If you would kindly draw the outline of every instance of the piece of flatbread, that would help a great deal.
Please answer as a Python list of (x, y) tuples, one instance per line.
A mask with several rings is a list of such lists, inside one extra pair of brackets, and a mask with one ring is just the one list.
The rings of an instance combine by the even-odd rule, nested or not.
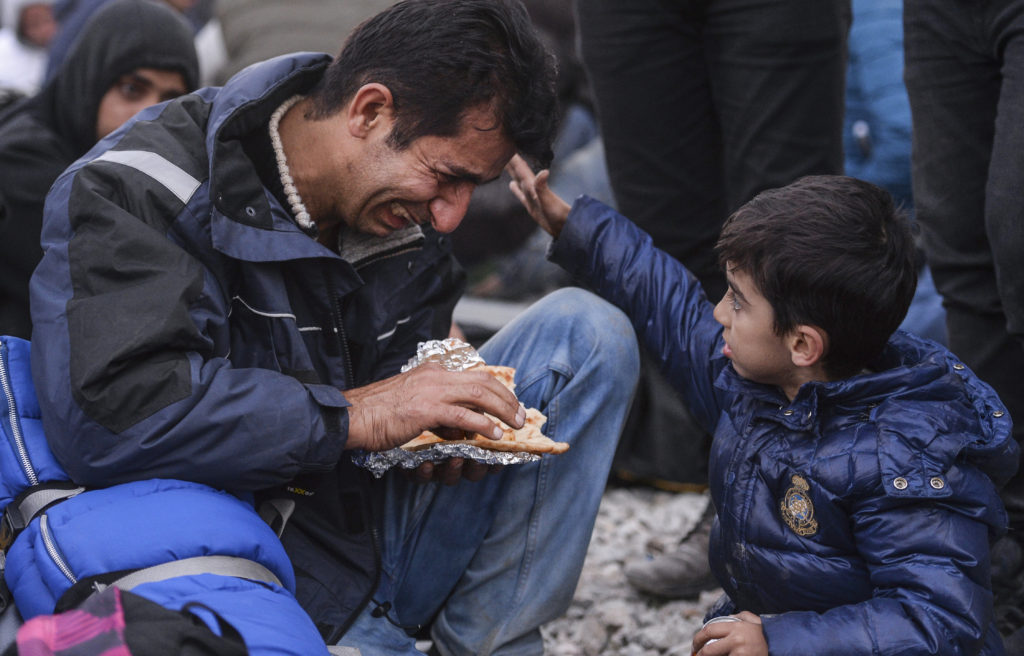
[[(564, 442), (556, 442), (541, 433), (541, 428), (546, 421), (546, 416), (533, 407), (526, 410), (526, 418), (523, 428), (513, 429), (489, 414), (485, 415), (499, 425), (505, 432), (501, 440), (493, 440), (474, 433), (469, 439), (459, 440), (446, 440), (430, 431), (425, 431), (400, 447), (410, 451), (416, 451), (428, 448), (438, 443), (459, 444), (468, 444), (490, 450), (533, 453), (534, 454), (559, 454), (569, 450), (569, 444)], [(487, 365), (479, 365), (473, 369), (481, 368), (492, 375), (513, 391), (515, 387), (514, 380), (515, 369), (510, 367)]]

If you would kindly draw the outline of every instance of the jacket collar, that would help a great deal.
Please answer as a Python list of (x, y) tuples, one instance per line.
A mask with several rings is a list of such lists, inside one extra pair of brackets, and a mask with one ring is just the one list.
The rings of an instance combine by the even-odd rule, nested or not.
[(819, 407), (840, 406), (844, 405), (860, 409), (874, 407), (893, 397), (912, 390), (919, 391), (929, 387), (947, 385), (955, 374), (954, 364), (948, 351), (932, 343), (898, 330), (890, 339), (880, 357), (873, 362), (870, 370), (858, 375), (832, 382), (811, 381), (802, 385), (791, 402), (778, 387), (758, 383), (742, 378), (730, 364), (723, 369), (715, 383), (718, 388), (753, 399), (763, 405), (757, 414), (773, 418), (793, 430), (805, 430), (815, 423)]
[(288, 212), (261, 184), (257, 172), (243, 150), (241, 138), (253, 130), (262, 129), (275, 109), (290, 96), (308, 91), (318, 82), (331, 59), (328, 55), (303, 53), (278, 57), (249, 67), (230, 79), (213, 98), (206, 135), (206, 146), (209, 158), (212, 242), (217, 249), (232, 257), (250, 261), (273, 261), (320, 257), (338, 257), (333, 252), (312, 239), (297, 226)]
[[(210, 155), (210, 196), (213, 202), (211, 214), (211, 234), (214, 247), (233, 258), (256, 262), (339, 256), (313, 239), (299, 228), (286, 208), (262, 186), (257, 171), (243, 150), (240, 138), (254, 130), (264, 129), (273, 111), (292, 95), (306, 92), (318, 82), (331, 59), (328, 55), (299, 54), (283, 56), (251, 66), (232, 78), (213, 98), (205, 144)], [(412, 226), (383, 238), (343, 231), (339, 244), (340, 256), (355, 267), (423, 244), (424, 236), (419, 226)]]

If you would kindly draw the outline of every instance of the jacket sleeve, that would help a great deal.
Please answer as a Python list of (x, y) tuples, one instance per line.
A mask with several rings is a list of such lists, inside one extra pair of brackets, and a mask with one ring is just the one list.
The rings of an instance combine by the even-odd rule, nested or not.
[(115, 163), (95, 161), (74, 167), (57, 180), (47, 201), (43, 234), (44, 257), (32, 279), (33, 317), (33, 371), (50, 448), (74, 480), (85, 485), (108, 485), (143, 478), (178, 478), (238, 491), (264, 488), (286, 482), (300, 472), (333, 467), (344, 445), (346, 401), (340, 391), (327, 385), (306, 384), (273, 369), (233, 367), (223, 353), (215, 353), (210, 331), (227, 316), (227, 309), (211, 299), (224, 298), (215, 275), (178, 244), (169, 228), (170, 219), (191, 220), (183, 198), (158, 182)]
[(629, 317), (640, 339), (676, 389), (682, 393), (690, 409), (705, 428), (711, 431), (719, 417), (722, 401), (714, 386), (714, 380), (728, 362), (721, 353), (721, 327), (712, 316), (713, 308), (695, 277), (679, 262), (654, 246), (650, 237), (622, 215), (591, 197), (582, 196), (573, 204), (568, 221), (552, 247), (551, 258), (582, 284), (622, 309)]
[[(861, 557), (867, 565), (874, 594), (869, 601), (836, 607), (824, 613), (790, 612), (761, 618), (770, 653), (791, 656), (833, 654), (977, 654), (992, 626), (992, 596), (989, 584), (989, 525), (981, 518), (989, 511), (969, 494), (943, 497), (941, 491), (930, 497), (920, 493), (906, 497), (895, 491), (854, 502), (850, 522)], [(955, 487), (966, 490), (990, 489), (994, 498), (994, 489), (981, 473), (967, 469), (948, 473), (946, 489)]]

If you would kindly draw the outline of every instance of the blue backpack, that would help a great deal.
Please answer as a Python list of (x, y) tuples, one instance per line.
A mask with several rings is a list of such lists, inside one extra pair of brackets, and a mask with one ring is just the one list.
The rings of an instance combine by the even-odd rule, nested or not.
[(75, 607), (113, 585), (175, 611), (192, 609), (218, 635), (225, 621), (238, 632), (250, 654), (310, 656), (329, 652), (312, 621), (295, 600), (295, 574), (277, 535), (247, 501), (204, 485), (179, 480), (153, 479), (88, 490), (72, 483), (47, 446), (30, 370), (30, 342), (12, 337), (0, 337), (0, 499), (0, 564), (9, 593), (24, 620)]

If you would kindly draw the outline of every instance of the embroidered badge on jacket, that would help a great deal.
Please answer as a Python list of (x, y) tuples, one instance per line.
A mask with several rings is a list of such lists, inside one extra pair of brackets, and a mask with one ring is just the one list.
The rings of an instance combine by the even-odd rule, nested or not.
[(814, 517), (814, 509), (813, 504), (808, 494), (809, 486), (804, 478), (798, 475), (793, 475), (791, 480), (793, 484), (787, 491), (784, 498), (780, 503), (781, 513), (788, 526), (799, 536), (811, 536), (817, 532), (818, 524)]

